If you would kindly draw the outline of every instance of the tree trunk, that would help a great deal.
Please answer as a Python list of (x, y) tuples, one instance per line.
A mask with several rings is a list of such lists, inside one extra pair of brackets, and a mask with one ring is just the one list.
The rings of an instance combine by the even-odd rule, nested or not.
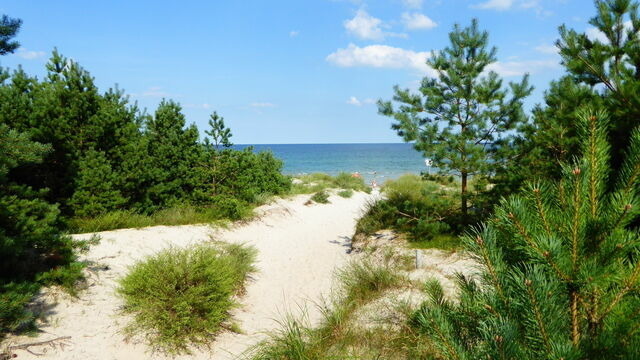
[(461, 211), (466, 220), (466, 217), (468, 208), (467, 207), (467, 182), (468, 174), (466, 171), (462, 171), (461, 174)]

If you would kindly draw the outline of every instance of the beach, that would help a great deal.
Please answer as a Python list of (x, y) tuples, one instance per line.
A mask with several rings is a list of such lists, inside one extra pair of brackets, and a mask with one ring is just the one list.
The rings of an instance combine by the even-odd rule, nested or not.
[[(115, 294), (117, 282), (135, 262), (168, 247), (183, 247), (214, 240), (251, 245), (258, 249), (257, 272), (247, 283), (245, 293), (237, 299), (239, 306), (232, 311), (231, 321), (239, 326), (240, 333), (225, 331), (218, 334), (210, 349), (194, 349), (193, 354), (179, 357), (193, 359), (236, 359), (246, 350), (264, 338), (267, 332), (279, 327), (278, 321), (288, 314), (299, 316), (305, 311), (311, 323), (318, 321), (320, 315), (317, 305), (330, 295), (334, 281), (333, 272), (349, 261), (350, 238), (365, 203), (375, 197), (358, 191), (349, 199), (333, 195), (329, 198), (332, 203), (305, 205), (309, 196), (302, 195), (287, 199), (280, 199), (256, 209), (256, 218), (244, 224), (234, 224), (229, 229), (215, 228), (204, 225), (173, 226), (158, 226), (140, 229), (127, 229), (98, 233), (101, 241), (81, 257), (88, 262), (88, 287), (73, 298), (54, 289), (45, 289), (37, 300), (46, 309), (47, 315), (36, 337), (25, 336), (9, 338), (7, 344), (19, 344), (43, 341), (60, 337), (65, 337), (54, 346), (47, 345), (28, 348), (32, 353), (22, 350), (16, 350), (20, 359), (151, 359), (164, 358), (161, 354), (153, 354), (140, 338), (126, 339), (120, 332), (129, 319), (119, 313), (123, 301)], [(93, 234), (82, 234), (74, 237), (86, 239)]]

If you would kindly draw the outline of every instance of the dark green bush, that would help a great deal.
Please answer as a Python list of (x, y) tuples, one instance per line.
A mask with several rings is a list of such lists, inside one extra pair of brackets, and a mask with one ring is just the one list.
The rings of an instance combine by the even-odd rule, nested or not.
[(310, 198), (313, 201), (317, 203), (325, 204), (329, 203), (329, 199), (328, 201), (329, 196), (327, 192), (323, 190), (316, 193)]
[(445, 190), (441, 189), (439, 185), (429, 181), (425, 181), (415, 175), (405, 175), (396, 180), (387, 182), (383, 188), (386, 198), (369, 204), (364, 215), (358, 222), (356, 226), (356, 233), (369, 235), (381, 229), (393, 229), (409, 234), (412, 241), (423, 241), (432, 239), (438, 235), (450, 233), (452, 229), (450, 223), (454, 218), (456, 203), (455, 197)]
[(172, 248), (161, 252), (134, 265), (127, 276), (120, 280), (120, 285), (117, 290), (125, 302), (123, 312), (133, 314), (133, 321), (126, 327), (125, 332), (131, 336), (142, 334), (154, 349), (174, 355), (189, 352), (189, 347), (209, 344), (220, 329), (234, 303), (233, 297), (242, 287), (247, 276), (254, 271), (255, 250), (241, 245), (204, 244), (191, 248), (180, 249)]

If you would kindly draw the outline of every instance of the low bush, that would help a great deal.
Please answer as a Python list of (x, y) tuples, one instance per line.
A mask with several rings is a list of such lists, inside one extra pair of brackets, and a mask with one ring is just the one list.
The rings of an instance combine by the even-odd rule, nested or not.
[(435, 183), (423, 180), (417, 175), (405, 175), (397, 179), (386, 183), (383, 188), (386, 198), (378, 201), (369, 203), (366, 208), (364, 216), (359, 220), (356, 226), (356, 233), (370, 235), (381, 229), (392, 229), (409, 234), (411, 241), (429, 241), (442, 234), (448, 234), (452, 232), (452, 227), (457, 219), (455, 215), (457, 202), (452, 193)]
[(182, 249), (170, 248), (135, 264), (127, 275), (121, 280), (117, 291), (124, 300), (123, 312), (133, 314), (133, 319), (125, 329), (125, 333), (130, 336), (142, 334), (153, 349), (173, 355), (189, 352), (189, 347), (207, 345), (228, 317), (229, 310), (235, 305), (233, 296), (240, 291), (247, 276), (254, 271), (255, 249), (238, 245), (219, 245), (205, 244), (190, 248)]
[(338, 194), (339, 196), (345, 198), (351, 198), (353, 195), (353, 190), (342, 190), (338, 192)]
[(325, 204), (329, 203), (329, 199), (328, 201), (329, 196), (327, 192), (323, 190), (324, 191), (320, 191), (314, 194), (310, 199), (311, 200), (317, 203)]

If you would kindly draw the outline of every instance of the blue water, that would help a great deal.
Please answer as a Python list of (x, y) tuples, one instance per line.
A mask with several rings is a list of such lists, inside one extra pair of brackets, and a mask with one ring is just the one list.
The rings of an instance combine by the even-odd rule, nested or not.
[[(422, 155), (413, 149), (411, 144), (401, 143), (393, 144), (291, 144), (253, 145), (256, 151), (269, 150), (277, 157), (284, 161), (284, 173), (294, 175), (321, 172), (334, 175), (340, 172), (346, 172), (350, 173), (359, 172), (369, 182), (375, 179), (379, 183), (389, 179), (394, 179), (405, 173), (411, 173), (418, 174), (423, 171), (427, 171)], [(236, 148), (243, 148), (249, 145), (237, 145)]]

